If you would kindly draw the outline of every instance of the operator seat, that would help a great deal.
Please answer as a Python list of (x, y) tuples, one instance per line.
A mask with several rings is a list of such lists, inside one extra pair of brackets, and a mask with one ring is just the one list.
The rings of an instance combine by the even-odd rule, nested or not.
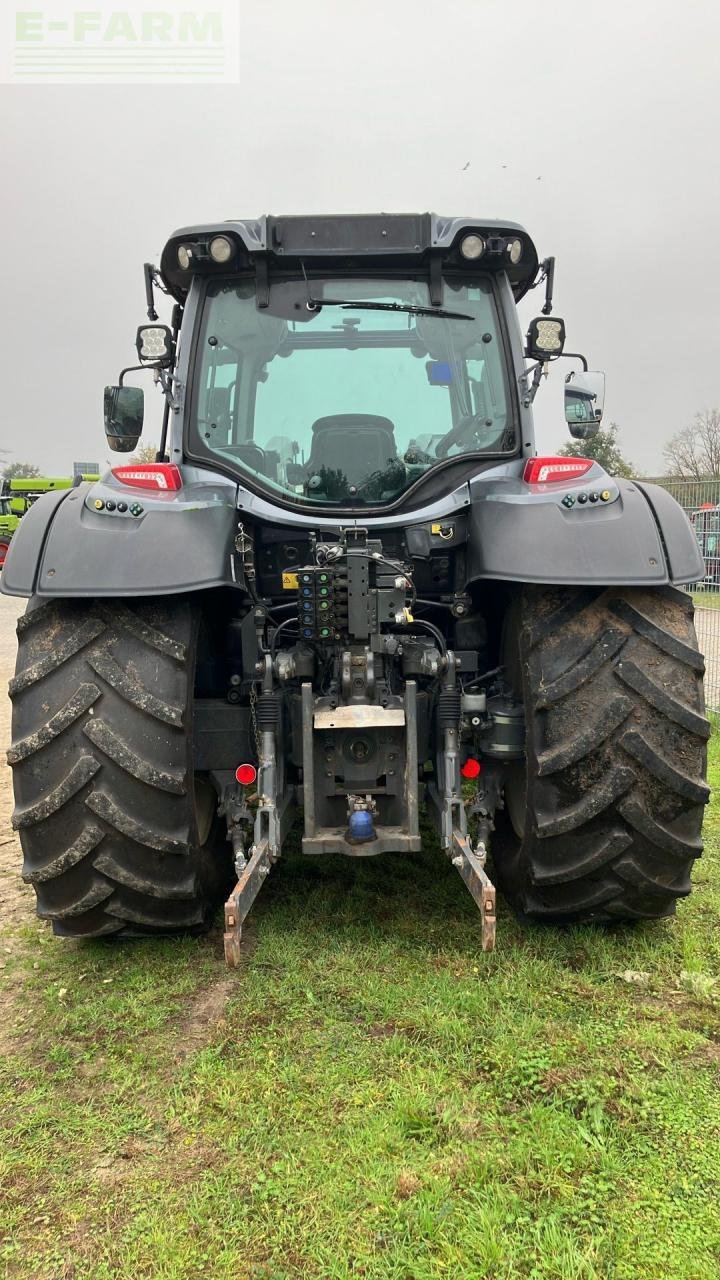
[(305, 467), (309, 476), (324, 470), (342, 472), (350, 485), (359, 484), (374, 472), (385, 470), (393, 461), (398, 461), (392, 420), (380, 415), (352, 413), (322, 416), (313, 423), (311, 451)]

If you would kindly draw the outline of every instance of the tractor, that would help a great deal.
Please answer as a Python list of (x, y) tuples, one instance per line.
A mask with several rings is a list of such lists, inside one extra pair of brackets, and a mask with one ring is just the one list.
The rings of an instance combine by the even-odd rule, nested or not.
[[(566, 421), (574, 438), (589, 439), (601, 423), (604, 377), (565, 349), (565, 322), (553, 314), (555, 260), (540, 259), (529, 233), (516, 223), (438, 215), (265, 216), (181, 228), (144, 272), (148, 322), (136, 331), (137, 358), (104, 393), (105, 433), (115, 454), (136, 449), (145, 411), (137, 372), (150, 369), (165, 403), (157, 461), (114, 465), (100, 480), (49, 493), (32, 504), (12, 542), (2, 575), (2, 591), (29, 599), (20, 623), (10, 751), (24, 875), (56, 934), (77, 937), (158, 935), (206, 930), (224, 898), (227, 963), (238, 964), (243, 921), (296, 823), (303, 855), (418, 855), (424, 815), (479, 908), (478, 946), (491, 950), (496, 932), (496, 884), (520, 917), (554, 923), (635, 921), (669, 916), (690, 889), (691, 868), (701, 852), (708, 728), (689, 585), (704, 575), (696, 538), (683, 511), (662, 487), (611, 476), (590, 458), (537, 455), (532, 403), (551, 364), (566, 359)], [(540, 285), (543, 308), (522, 335), (516, 304)], [(157, 290), (168, 296), (168, 324), (159, 323)]]

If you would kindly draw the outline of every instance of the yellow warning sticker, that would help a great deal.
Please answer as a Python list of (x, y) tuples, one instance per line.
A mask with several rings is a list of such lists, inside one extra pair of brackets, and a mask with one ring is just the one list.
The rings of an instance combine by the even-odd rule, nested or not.
[(298, 575), (296, 572), (282, 572), (282, 586), (284, 590), (297, 590), (299, 584)]
[(437, 522), (431, 524), (431, 533), (434, 535), (439, 536), (445, 540), (452, 539), (454, 532), (454, 528), (452, 525), (448, 525)]

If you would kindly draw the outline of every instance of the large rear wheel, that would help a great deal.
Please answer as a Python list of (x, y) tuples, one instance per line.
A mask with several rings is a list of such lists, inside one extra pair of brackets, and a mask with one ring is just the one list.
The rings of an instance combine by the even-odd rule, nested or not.
[(506, 620), (504, 657), (508, 679), (522, 696), (526, 715), (526, 762), (510, 767), (506, 793), (511, 838), (498, 841), (495, 857), (497, 882), (516, 908), (528, 916), (560, 921), (658, 918), (674, 913), (677, 899), (689, 894), (691, 866), (702, 850), (700, 835), (709, 790), (706, 784), (706, 741), (709, 735), (702, 690), (703, 659), (697, 648), (691, 597), (677, 589), (596, 589), (524, 588)]
[(7, 756), (14, 772), (15, 809), (13, 818), (24, 852), (23, 876), (36, 890), (39, 916), (51, 920), (56, 933), (69, 936), (132, 935), (200, 931), (208, 926), (231, 872), (229, 846), (218, 837), (215, 794), (207, 781), (193, 775), (192, 714), (199, 616), (197, 607), (184, 599), (161, 602), (60, 601), (32, 602), (18, 624), (18, 660), (9, 691), (13, 701), (12, 744)]

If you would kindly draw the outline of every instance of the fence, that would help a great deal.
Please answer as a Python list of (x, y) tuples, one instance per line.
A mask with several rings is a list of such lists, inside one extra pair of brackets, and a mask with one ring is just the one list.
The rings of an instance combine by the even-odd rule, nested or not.
[(648, 481), (662, 486), (675, 498), (685, 511), (693, 527), (704, 562), (705, 570), (702, 580), (689, 586), (695, 604), (695, 622), (699, 643), (706, 660), (705, 694), (708, 708), (720, 713), (720, 480), (682, 480), (669, 477), (648, 478)]

